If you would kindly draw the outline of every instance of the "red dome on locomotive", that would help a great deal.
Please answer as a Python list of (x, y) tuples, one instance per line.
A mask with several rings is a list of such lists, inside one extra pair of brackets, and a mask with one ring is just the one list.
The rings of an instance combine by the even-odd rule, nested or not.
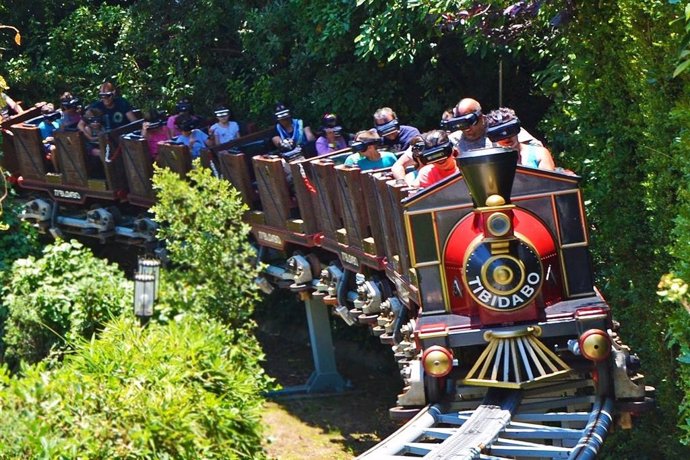
[(472, 317), (473, 322), (479, 321), (483, 324), (509, 323), (542, 319), (544, 307), (561, 300), (561, 287), (555, 276), (558, 266), (558, 253), (555, 239), (545, 224), (531, 212), (511, 204), (510, 197), (518, 152), (494, 149), (464, 155), (460, 160), (461, 168), (475, 205), (474, 211), (459, 222), (448, 237), (443, 251), (444, 271), (449, 292), (450, 308), (453, 313)]

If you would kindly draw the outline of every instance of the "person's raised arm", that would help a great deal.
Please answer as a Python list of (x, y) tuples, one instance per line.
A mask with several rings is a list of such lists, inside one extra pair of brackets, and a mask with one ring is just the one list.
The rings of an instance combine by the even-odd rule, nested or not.
[(410, 148), (409, 148), (402, 153), (402, 154), (391, 168), (392, 174), (395, 179), (404, 179), (406, 174), (406, 167), (414, 165), (414, 161), (412, 157), (412, 152)]
[(307, 127), (304, 127), (304, 131), (306, 138), (308, 142), (314, 141), (316, 139), (309, 126), (305, 126)]
[(549, 170), (551, 171), (555, 170), (555, 163), (552, 156), (550, 152), (547, 148), (541, 147), (538, 155), (539, 157), (539, 169)]

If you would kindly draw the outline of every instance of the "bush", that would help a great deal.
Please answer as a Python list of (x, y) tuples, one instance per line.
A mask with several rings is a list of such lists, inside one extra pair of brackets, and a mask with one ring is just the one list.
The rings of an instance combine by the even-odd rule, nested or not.
[(8, 196), (5, 200), (1, 199), (3, 194), (3, 182), (4, 178), (0, 178), (0, 286), (5, 286), (13, 261), (31, 255), (37, 255), (40, 253), (37, 235), (37, 232), (27, 223), (19, 219), (20, 210), (19, 206), (15, 203), (12, 196)]
[(132, 301), (131, 287), (117, 267), (95, 257), (77, 241), (59, 242), (44, 249), (42, 258), (29, 257), (15, 262), (6, 287), (5, 303), (7, 310), (5, 319), (4, 360), (13, 366), (21, 360), (33, 363), (45, 358), (52, 348), (60, 349), (79, 337), (89, 338), (100, 329), (109, 318), (119, 315)]
[(197, 161), (196, 168), (189, 173), (187, 181), (180, 179), (177, 174), (165, 169), (157, 169), (154, 178), (154, 186), (157, 190), (158, 202), (152, 209), (156, 220), (162, 225), (157, 236), (164, 241), (175, 267), (165, 271), (163, 283), (166, 287), (161, 294), (158, 308), (168, 317), (185, 312), (202, 312), (232, 327), (244, 328), (250, 320), (257, 297), (257, 290), (253, 282), (258, 272), (252, 261), (256, 254), (248, 241), (249, 226), (242, 221), (247, 208), (242, 202), (239, 194), (228, 181), (216, 179), (207, 168), (200, 168)]
[(98, 340), (81, 341), (73, 354), (66, 357), (63, 366), (50, 372), (43, 363), (25, 369), (25, 378), (11, 379), (5, 370), (1, 375), (0, 408), (4, 416), (4, 429), (0, 430), (0, 459), (31, 458), (92, 459), (130, 458), (199, 459), (262, 458), (260, 426), (261, 391), (265, 389), (265, 377), (256, 364), (261, 355), (257, 347), (235, 345), (239, 338), (213, 320), (200, 321), (190, 316), (164, 326), (153, 324), (141, 330), (132, 320), (119, 319), (110, 323)]

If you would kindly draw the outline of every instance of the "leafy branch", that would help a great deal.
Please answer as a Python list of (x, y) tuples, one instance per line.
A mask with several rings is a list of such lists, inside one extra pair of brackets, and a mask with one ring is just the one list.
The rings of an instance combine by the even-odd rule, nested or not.
[(681, 50), (679, 54), (678, 63), (673, 73), (673, 78), (685, 72), (690, 66), (690, 2), (685, 7), (684, 15), (685, 23), (685, 34), (681, 42)]

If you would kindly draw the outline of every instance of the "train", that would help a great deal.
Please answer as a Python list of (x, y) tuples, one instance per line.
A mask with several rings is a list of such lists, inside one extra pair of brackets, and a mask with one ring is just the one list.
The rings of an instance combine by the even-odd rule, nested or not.
[[(232, 142), (202, 151), (202, 163), (221, 179), (230, 181), (247, 205), (246, 217), (259, 260), (266, 266), (261, 281), (264, 287), (289, 289), (303, 296), (319, 296), (346, 323), (364, 325), (392, 350), (405, 384), (390, 415), (404, 419), (428, 404), (463, 396), (459, 388), (498, 388), (527, 390), (558, 379), (588, 379), (596, 395), (613, 398), (621, 414), (635, 414), (651, 407), (653, 389), (645, 385), (638, 358), (622, 340), (608, 304), (594, 284), (585, 209), (579, 176), (518, 166), (518, 152), (500, 147), (469, 151), (456, 158), (460, 171), (425, 189), (412, 188), (385, 169), (364, 171), (343, 163), (351, 148), (312, 158), (292, 154), (288, 159), (274, 150), (271, 140), (272, 128), (244, 135)], [(92, 177), (87, 164), (84, 140), (79, 132), (56, 133), (57, 169), (46, 164), (38, 128), (40, 105), (2, 123), (4, 168), (11, 173), (11, 182), (28, 197), (23, 216), (44, 231), (57, 235), (68, 233), (155, 248), (156, 225), (147, 210), (156, 200), (151, 184), (153, 169), (146, 143), (137, 133), (141, 120), (100, 136), (103, 177)], [(184, 175), (193, 166), (186, 146), (163, 142), (155, 162)]]

